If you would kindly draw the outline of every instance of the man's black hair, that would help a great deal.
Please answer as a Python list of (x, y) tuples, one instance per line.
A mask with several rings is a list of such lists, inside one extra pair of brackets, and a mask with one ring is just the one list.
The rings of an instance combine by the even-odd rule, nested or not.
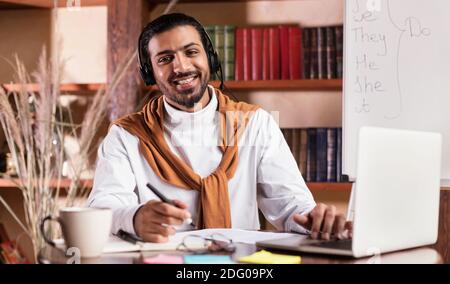
[(144, 29), (142, 33), (142, 39), (140, 48), (143, 54), (142, 55), (149, 60), (148, 64), (151, 64), (150, 60), (150, 56), (148, 48), (149, 41), (156, 35), (164, 32), (176, 27), (185, 25), (189, 25), (194, 27), (200, 35), (203, 47), (207, 53), (207, 39), (204, 33), (204, 29), (202, 25), (196, 20), (192, 17), (181, 13), (172, 13), (163, 15), (157, 18), (148, 24)]

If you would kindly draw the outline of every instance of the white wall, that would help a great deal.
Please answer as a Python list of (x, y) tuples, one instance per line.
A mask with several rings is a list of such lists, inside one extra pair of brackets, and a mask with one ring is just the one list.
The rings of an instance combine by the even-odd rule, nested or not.
[[(52, 54), (54, 54), (59, 50), (61, 53), (61, 57), (65, 62), (65, 71), (63, 79), (63, 83), (102, 83), (106, 82), (107, 24), (107, 6), (97, 6), (95, 7), (84, 7), (75, 10), (66, 8), (60, 8), (56, 10), (55, 20), (56, 24), (52, 39)], [(58, 40), (61, 40), (62, 49), (57, 49)]]

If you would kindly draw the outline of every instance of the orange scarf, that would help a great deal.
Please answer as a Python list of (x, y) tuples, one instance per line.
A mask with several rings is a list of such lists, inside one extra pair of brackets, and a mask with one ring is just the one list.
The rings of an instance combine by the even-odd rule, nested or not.
[(228, 180), (233, 177), (238, 164), (238, 142), (246, 127), (252, 115), (259, 107), (241, 102), (235, 102), (223, 94), (219, 90), (215, 89), (218, 102), (218, 109), (220, 117), (222, 134), (222, 145), (218, 145), (223, 153), (222, 159), (217, 169), (207, 177), (202, 178), (172, 152), (164, 137), (164, 107), (163, 96), (155, 97), (150, 100), (141, 111), (130, 115), (113, 122), (139, 138), (139, 147), (141, 153), (155, 173), (165, 182), (174, 186), (189, 190), (199, 190), (200, 196), (198, 228), (231, 228), (231, 219), (230, 204), (228, 192)]

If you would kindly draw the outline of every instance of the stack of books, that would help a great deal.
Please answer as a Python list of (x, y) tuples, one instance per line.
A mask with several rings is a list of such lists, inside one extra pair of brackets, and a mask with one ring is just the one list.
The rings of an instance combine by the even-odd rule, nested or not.
[(331, 26), (329, 27), (321, 27), (307, 28), (303, 29), (303, 61), (304, 79), (328, 79), (343, 78), (343, 26)]
[(342, 174), (342, 128), (309, 128), (305, 129), (281, 129), (287, 143), (288, 144), (302, 174), (304, 179), (308, 182), (344, 182), (348, 181), (347, 177)]
[[(342, 26), (303, 28), (297, 25), (260, 26), (246, 27), (237, 27), (230, 25), (216, 25), (204, 27), (213, 43), (221, 61), (225, 80), (285, 80), (308, 79), (329, 79), (342, 78), (343, 30)], [(212, 80), (217, 80), (216, 76), (212, 74)]]

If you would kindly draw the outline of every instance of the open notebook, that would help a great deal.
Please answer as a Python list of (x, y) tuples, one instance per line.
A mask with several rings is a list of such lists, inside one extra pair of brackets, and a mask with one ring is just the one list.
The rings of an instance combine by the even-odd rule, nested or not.
[[(109, 241), (104, 248), (103, 253), (112, 253), (138, 251), (154, 251), (175, 250), (187, 235), (196, 235), (204, 237), (209, 237), (214, 234), (219, 233), (231, 239), (235, 243), (241, 243), (254, 244), (258, 241), (261, 241), (277, 239), (289, 237), (294, 235), (298, 236), (298, 234), (265, 232), (234, 229), (203, 229), (205, 230), (200, 230), (179, 232), (169, 238), (169, 241), (165, 243), (151, 243), (145, 242), (133, 244), (122, 240), (115, 236), (111, 236)], [(200, 240), (197, 244), (199, 249), (204, 245)]]

